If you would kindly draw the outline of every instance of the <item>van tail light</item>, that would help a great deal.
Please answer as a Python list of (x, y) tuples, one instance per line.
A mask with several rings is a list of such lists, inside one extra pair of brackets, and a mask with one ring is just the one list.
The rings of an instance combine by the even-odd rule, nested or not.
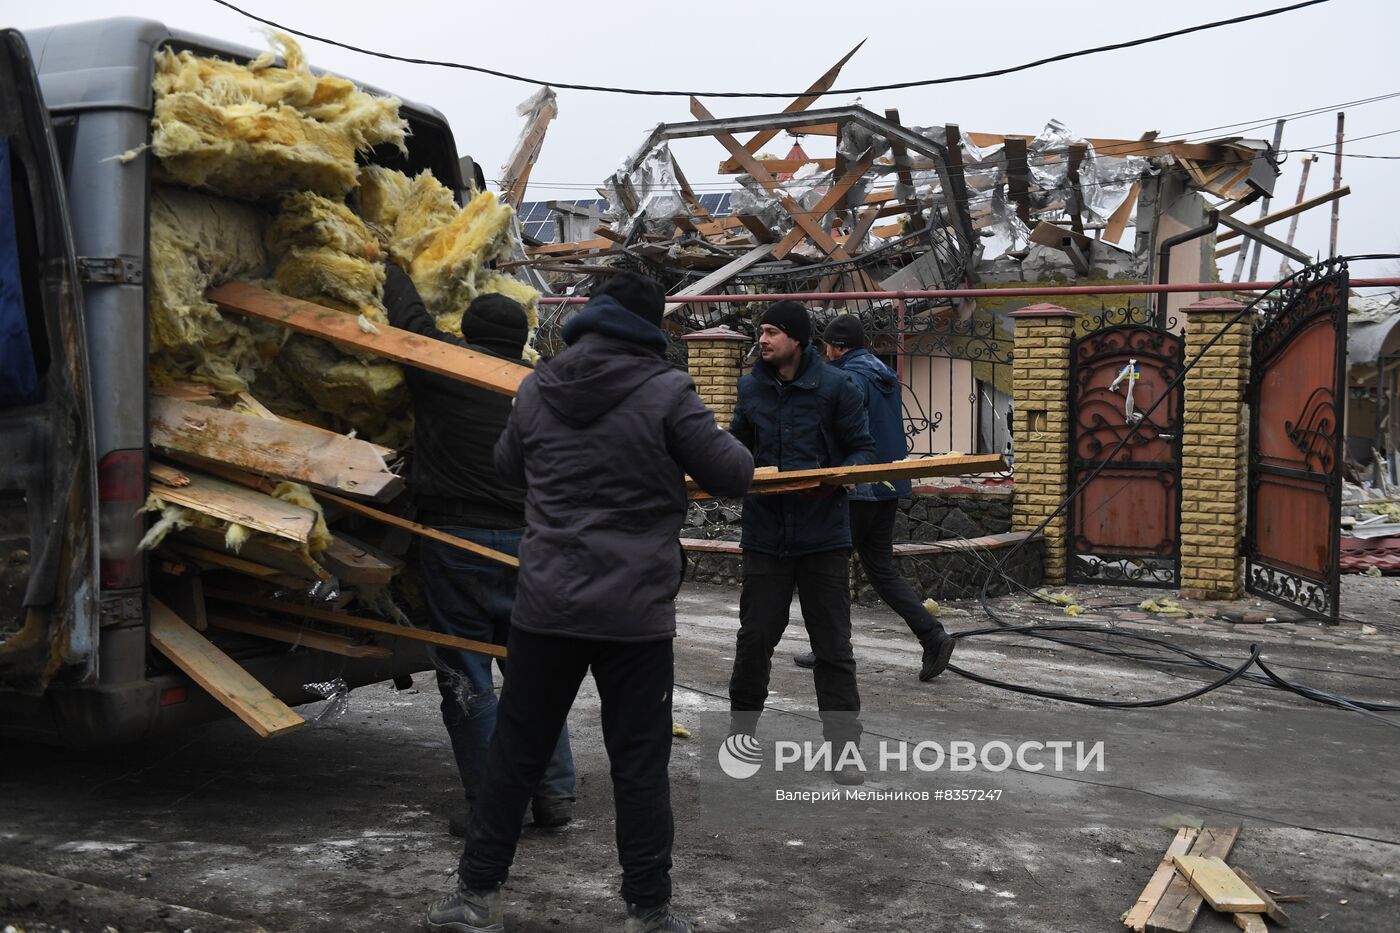
[(99, 544), (101, 584), (104, 589), (130, 588), (141, 585), (144, 573), (144, 557), (137, 547), (144, 533), (145, 520), (141, 510), (145, 501), (145, 451), (138, 449), (111, 451), (98, 463), (99, 523)]

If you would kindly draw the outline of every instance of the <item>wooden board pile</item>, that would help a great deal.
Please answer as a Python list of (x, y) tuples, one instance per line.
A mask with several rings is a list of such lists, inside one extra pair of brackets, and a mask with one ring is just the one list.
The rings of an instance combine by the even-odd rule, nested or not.
[(1264, 919), (1285, 927), (1290, 920), (1278, 903), (1302, 898), (1290, 897), (1261, 888), (1241, 867), (1227, 865), (1225, 860), (1240, 832), (1240, 827), (1207, 827), (1198, 830), (1190, 827), (1180, 829), (1138, 899), (1122, 918), (1123, 925), (1136, 933), (1188, 933), (1204, 903), (1229, 916), (1239, 928), (1250, 933), (1266, 933), (1270, 928)]

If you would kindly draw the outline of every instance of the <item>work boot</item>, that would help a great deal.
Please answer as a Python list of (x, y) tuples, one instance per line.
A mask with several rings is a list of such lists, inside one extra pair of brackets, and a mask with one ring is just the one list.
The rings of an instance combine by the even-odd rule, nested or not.
[(427, 914), (427, 925), (430, 930), (454, 933), (504, 933), (502, 895), (499, 884), (485, 891), (473, 891), (460, 884), (457, 890), (434, 904)]
[(802, 654), (794, 655), (793, 660), (794, 664), (801, 668), (810, 670), (814, 668), (816, 664), (816, 659), (815, 652), (809, 652)]
[(947, 668), (954, 648), (955, 640), (948, 632), (944, 632), (931, 640), (923, 647), (922, 664), (918, 677), (921, 682), (929, 682), (943, 672)]
[(555, 828), (564, 826), (572, 821), (574, 812), (574, 801), (570, 798), (535, 797), (532, 802), (533, 821), (535, 826), (541, 828)]
[(627, 904), (627, 917), (624, 928), (624, 933), (691, 933), (692, 928), (690, 922), (672, 913), (669, 901), (661, 905), (650, 908), (640, 908), (631, 904)]

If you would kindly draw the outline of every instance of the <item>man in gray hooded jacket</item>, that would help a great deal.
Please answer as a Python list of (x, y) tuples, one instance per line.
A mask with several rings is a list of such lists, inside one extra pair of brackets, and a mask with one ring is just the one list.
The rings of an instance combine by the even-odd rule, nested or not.
[(742, 496), (752, 481), (753, 459), (743, 445), (719, 428), (688, 375), (666, 361), (662, 289), (639, 274), (624, 272), (613, 278), (561, 331), (569, 347), (524, 379), (495, 454), (500, 474), (526, 485), (526, 529), (521, 543), (519, 584), (507, 645), (510, 673), (500, 695), (496, 725), (459, 869), (459, 888), (429, 911), (429, 928), (464, 933), (493, 933), (502, 929), (501, 893), (519, 838), (523, 814), (545, 768), (583, 677), (591, 670), (600, 696), (603, 735), (611, 763), (627, 933), (689, 931), (689, 925), (670, 912), (672, 825), (668, 773), (672, 720), (674, 598), (681, 584), (684, 556), (677, 539), (688, 507), (685, 473), (714, 496)]

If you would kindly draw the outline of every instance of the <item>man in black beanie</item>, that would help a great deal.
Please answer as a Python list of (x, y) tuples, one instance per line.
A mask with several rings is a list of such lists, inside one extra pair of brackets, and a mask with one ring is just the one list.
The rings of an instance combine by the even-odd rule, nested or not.
[(561, 331), (569, 346), (523, 381), (495, 455), (502, 476), (526, 486), (526, 531), (521, 545), (520, 590), (512, 613), (508, 644), (509, 664), (483, 782), (459, 867), (459, 888), (430, 909), (428, 927), (458, 933), (486, 933), (502, 930), (502, 886), (513, 861), (523, 814), (584, 677), (591, 672), (601, 701), (602, 730), (611, 765), (626, 933), (688, 933), (690, 925), (670, 912), (673, 822), (668, 769), (671, 744), (675, 605), (684, 563), (678, 535), (688, 508), (685, 474), (715, 496), (741, 496), (750, 486), (754, 460), (741, 444), (719, 429), (687, 374), (666, 362), (662, 289), (639, 274), (624, 272), (611, 279)]
[[(729, 688), (732, 731), (753, 734), (767, 697), (772, 655), (787, 626), (792, 595), (796, 590), (815, 657), (814, 680), (825, 740), (833, 744), (833, 761), (838, 761), (847, 744), (860, 742), (859, 697), (851, 640), (848, 568), (851, 545), (846, 493), (842, 487), (820, 486), (814, 491), (749, 497), (744, 502), (742, 524), (743, 578), (739, 630)], [(775, 466), (784, 471), (873, 463), (875, 444), (869, 432), (861, 393), (842, 372), (828, 366), (810, 345), (811, 327), (807, 310), (796, 301), (777, 301), (759, 319), (759, 361), (739, 380), (737, 405), (729, 431), (753, 452), (756, 466)], [(839, 771), (835, 778), (842, 783), (861, 783), (859, 771)]]
[[(492, 452), (511, 411), (511, 400), (506, 396), (414, 367), (405, 367), (405, 376), (414, 405), (414, 453), (409, 484), (421, 522), (440, 531), (513, 556), (517, 555), (525, 523), (523, 486), (497, 472)], [(432, 627), (439, 632), (482, 642), (504, 645), (518, 581), (515, 569), (434, 540), (419, 542), (424, 593)], [(443, 721), (450, 738), (466, 798), (466, 810), (450, 815), (449, 831), (464, 836), (468, 818), (478, 796), (488, 744), (495, 727), (497, 707), (490, 656), (439, 647), (435, 651)], [(462, 338), (438, 329), (408, 275), (391, 263), (386, 274), (385, 303), (392, 326), (519, 363), (528, 332), (528, 318), (519, 304), (503, 295), (489, 294), (474, 298), (461, 319)], [(575, 794), (575, 773), (566, 728), (559, 730), (549, 768), (535, 790), (532, 810), (536, 826), (555, 827), (570, 822)]]

